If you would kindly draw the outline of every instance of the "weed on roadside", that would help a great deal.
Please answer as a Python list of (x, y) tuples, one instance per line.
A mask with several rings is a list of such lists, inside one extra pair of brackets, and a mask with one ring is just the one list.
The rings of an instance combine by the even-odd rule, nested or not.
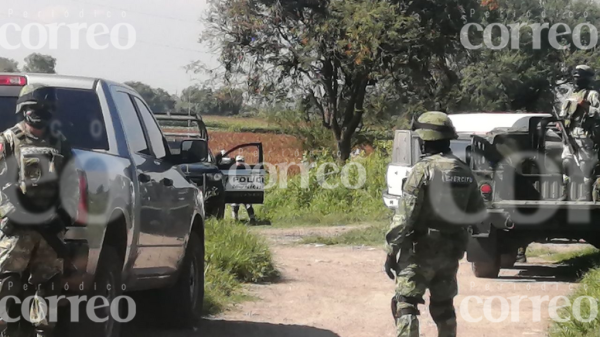
[(382, 246), (385, 240), (385, 233), (387, 232), (389, 223), (384, 222), (380, 222), (365, 228), (354, 229), (342, 234), (334, 236), (310, 236), (303, 239), (301, 243), (306, 244), (344, 245), (354, 245), (377, 246)]
[(249, 232), (247, 226), (231, 221), (220, 221), (213, 219), (208, 219), (205, 226), (206, 247), (205, 264), (205, 296), (203, 314), (214, 314), (220, 312), (230, 304), (246, 298), (243, 290), (242, 283), (256, 283), (271, 282), (278, 279), (279, 273), (275, 267), (269, 247), (262, 237)]

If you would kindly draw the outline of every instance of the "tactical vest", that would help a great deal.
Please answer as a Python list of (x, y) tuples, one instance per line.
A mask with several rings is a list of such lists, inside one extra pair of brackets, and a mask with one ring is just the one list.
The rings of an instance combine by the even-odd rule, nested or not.
[(588, 112), (586, 108), (581, 104), (587, 101), (590, 91), (586, 89), (576, 93), (571, 94), (566, 100), (563, 108), (566, 113), (566, 118), (569, 122), (568, 128), (572, 130), (577, 127), (582, 128), (584, 127), (584, 123)]
[(18, 172), (17, 177), (17, 186), (30, 204), (35, 208), (46, 209), (58, 203), (60, 185), (60, 174), (63, 170), (64, 162), (64, 158), (60, 153), (59, 149), (60, 144), (58, 138), (50, 137), (50, 144), (44, 144), (40, 142), (30, 141), (19, 127), (16, 126), (8, 130), (12, 134), (14, 141), (13, 168)]
[(425, 198), (422, 213), (422, 218), (418, 221), (430, 228), (442, 231), (454, 231), (465, 228), (471, 225), (467, 216), (465, 216), (472, 207), (473, 193), (479, 193), (476, 180), (466, 164), (459, 159), (453, 156), (443, 155), (436, 155), (437, 158), (431, 158), (428, 165), (430, 172), (429, 181), (426, 182), (427, 193)]

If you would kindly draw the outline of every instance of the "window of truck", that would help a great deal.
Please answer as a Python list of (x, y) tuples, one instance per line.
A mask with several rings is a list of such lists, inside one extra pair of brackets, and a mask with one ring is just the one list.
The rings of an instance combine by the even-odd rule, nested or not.
[[(56, 119), (51, 126), (53, 130), (57, 130), (64, 134), (73, 148), (89, 150), (108, 150), (109, 148), (105, 124), (100, 103), (97, 95), (95, 91), (89, 90), (60, 88), (56, 90), (58, 97)], [(17, 97), (9, 97), (5, 96), (0, 98), (0, 131), (3, 131), (13, 126), (18, 122), (23, 120), (22, 114), (15, 114)]]

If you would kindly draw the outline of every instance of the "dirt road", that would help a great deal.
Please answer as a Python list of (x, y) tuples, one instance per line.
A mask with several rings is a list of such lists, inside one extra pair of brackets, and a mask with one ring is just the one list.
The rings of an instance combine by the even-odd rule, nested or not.
[[(160, 336), (187, 337), (197, 336), (212, 337), (240, 336), (249, 337), (285, 336), (292, 337), (349, 337), (394, 336), (394, 326), (390, 311), (390, 300), (394, 290), (394, 284), (382, 270), (384, 254), (380, 248), (356, 247), (327, 247), (315, 245), (295, 245), (294, 241), (306, 234), (313, 234), (320, 229), (300, 230), (295, 229), (281, 230), (272, 229), (264, 233), (273, 243), (273, 251), (284, 280), (274, 285), (252, 285), (249, 290), (258, 300), (243, 303), (230, 311), (211, 320), (204, 320), (196, 332), (161, 333)], [(483, 280), (474, 277), (466, 260), (461, 261), (459, 275), (460, 294), (455, 301), (459, 322), (459, 335), (464, 337), (545, 336), (549, 318), (549, 304), (548, 299), (540, 305), (540, 315), (536, 318), (535, 307), (530, 299), (539, 296), (549, 296), (549, 300), (559, 295), (565, 295), (575, 289), (574, 278), (563, 268), (531, 259), (533, 263), (502, 271), (500, 279), (494, 280)], [(423, 336), (437, 336), (436, 328), (429, 316), (426, 306), (421, 306), (421, 332)], [(495, 295), (506, 299), (506, 318), (501, 317), (502, 302), (498, 298), (491, 300)], [(509, 303), (514, 296), (524, 297), (518, 307), (511, 307)], [(334, 234), (347, 229), (329, 229), (322, 233)], [(476, 299), (466, 300), (471, 295), (482, 300), (478, 303)]]

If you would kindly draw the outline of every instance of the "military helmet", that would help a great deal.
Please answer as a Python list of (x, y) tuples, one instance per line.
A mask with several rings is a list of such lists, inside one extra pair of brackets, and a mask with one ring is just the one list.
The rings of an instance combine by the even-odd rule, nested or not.
[(55, 88), (41, 84), (31, 84), (23, 87), (19, 95), (17, 102), (16, 113), (21, 113), (27, 106), (33, 110), (44, 111), (48, 113), (54, 113), (56, 108), (57, 96)]
[(458, 136), (451, 120), (446, 113), (438, 111), (429, 111), (421, 114), (417, 120), (413, 119), (412, 128), (423, 141), (432, 141), (458, 139)]
[(572, 75), (576, 78), (583, 77), (592, 78), (596, 75), (593, 69), (587, 65), (577, 65)]

